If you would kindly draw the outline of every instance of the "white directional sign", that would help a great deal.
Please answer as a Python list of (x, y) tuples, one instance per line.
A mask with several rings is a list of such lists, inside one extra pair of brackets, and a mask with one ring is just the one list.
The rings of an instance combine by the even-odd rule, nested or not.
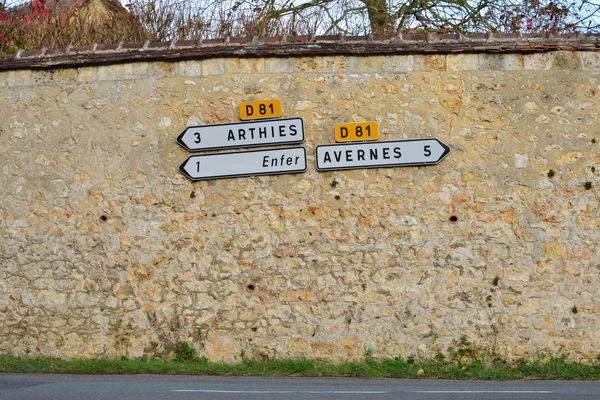
[(291, 118), (224, 124), (189, 127), (179, 135), (176, 142), (189, 151), (196, 152), (198, 151), (273, 145), (280, 144), (296, 144), (304, 142), (305, 138), (303, 120), (299, 118)]
[(306, 151), (304, 147), (285, 148), (210, 154), (190, 156), (180, 167), (180, 172), (192, 180), (202, 180), (261, 175), (268, 175), (306, 172), (307, 166)]
[(437, 139), (414, 139), (410, 140), (388, 141), (365, 143), (321, 145), (316, 147), (316, 167), (318, 171), (325, 171), (351, 169), (404, 166), (420, 166), (437, 164), (449, 154), (450, 148)]

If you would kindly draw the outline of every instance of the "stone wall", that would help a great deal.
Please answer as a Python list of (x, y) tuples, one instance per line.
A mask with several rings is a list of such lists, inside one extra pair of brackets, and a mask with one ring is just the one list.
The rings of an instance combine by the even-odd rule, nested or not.
[[(209, 58), (172, 62), (142, 62), (60, 69), (22, 69), (0, 72), (0, 352), (65, 357), (139, 357), (165, 354), (176, 342), (188, 342), (211, 360), (240, 361), (241, 354), (338, 360), (362, 358), (367, 350), (375, 356), (430, 357), (464, 335), (475, 343), (510, 359), (568, 352), (573, 359), (597, 358), (600, 349), (598, 171), (600, 167), (599, 118), (600, 58), (596, 52), (553, 51), (540, 53), (330, 56), (275, 58)], [(191, 182), (178, 173), (178, 166), (189, 156), (174, 140), (186, 126), (237, 121), (240, 101), (281, 99), (284, 117), (303, 117), (307, 134), (308, 172), (301, 174)], [(382, 140), (436, 137), (452, 147), (449, 157), (437, 166), (358, 170), (318, 173), (314, 164), (315, 145), (333, 142), (335, 123), (378, 120)]]

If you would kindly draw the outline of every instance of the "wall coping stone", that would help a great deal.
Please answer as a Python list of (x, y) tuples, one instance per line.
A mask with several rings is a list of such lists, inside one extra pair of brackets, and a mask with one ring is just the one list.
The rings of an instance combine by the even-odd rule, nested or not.
[(470, 35), (458, 34), (412, 34), (352, 36), (335, 35), (319, 36), (289, 36), (209, 39), (201, 40), (160, 42), (97, 44), (85, 46), (71, 46), (61, 49), (20, 50), (14, 55), (0, 54), (0, 71), (24, 69), (44, 69), (67, 68), (137, 62), (159, 61), (174, 62), (184, 60), (219, 58), (294, 57), (329, 56), (362, 56), (385, 55), (479, 53), (533, 53), (559, 51), (600, 51), (600, 36), (579, 33), (555, 35), (549, 33), (540, 35), (504, 34), (487, 33)]

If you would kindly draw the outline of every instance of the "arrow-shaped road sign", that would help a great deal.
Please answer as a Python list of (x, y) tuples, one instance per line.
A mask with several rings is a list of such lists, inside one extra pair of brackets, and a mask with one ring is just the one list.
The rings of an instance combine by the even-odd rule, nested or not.
[(200, 126), (189, 127), (182, 132), (177, 139), (178, 143), (187, 150), (193, 152), (208, 150), (262, 146), (267, 146), (281, 144), (296, 144), (304, 142), (305, 138), (303, 120), (299, 118), (261, 120), (247, 122)]
[(321, 145), (316, 147), (316, 167), (318, 171), (387, 167), (406, 166), (422, 166), (439, 164), (451, 151), (448, 146), (437, 139), (412, 139), (410, 140), (388, 141), (365, 143), (339, 144)]
[(180, 172), (192, 180), (202, 180), (261, 175), (268, 175), (305, 172), (307, 168), (306, 150), (302, 147), (272, 149), (198, 155), (190, 156), (180, 167)]

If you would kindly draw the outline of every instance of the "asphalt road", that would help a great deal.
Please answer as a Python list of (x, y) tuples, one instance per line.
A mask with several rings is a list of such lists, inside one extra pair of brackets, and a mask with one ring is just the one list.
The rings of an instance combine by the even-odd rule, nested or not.
[(600, 382), (564, 381), (510, 381), (498, 382), (476, 381), (423, 380), (370, 379), (348, 378), (302, 378), (179, 376), (132, 375), (128, 376), (11, 374), (0, 374), (0, 399), (21, 400), (29, 399), (60, 400), (81, 399), (85, 400), (108, 399), (147, 400), (160, 399), (207, 399), (224, 400), (237, 399), (260, 400), (282, 399), (291, 400), (337, 399), (412, 400), (496, 399), (517, 400), (533, 399), (537, 400), (600, 399)]

